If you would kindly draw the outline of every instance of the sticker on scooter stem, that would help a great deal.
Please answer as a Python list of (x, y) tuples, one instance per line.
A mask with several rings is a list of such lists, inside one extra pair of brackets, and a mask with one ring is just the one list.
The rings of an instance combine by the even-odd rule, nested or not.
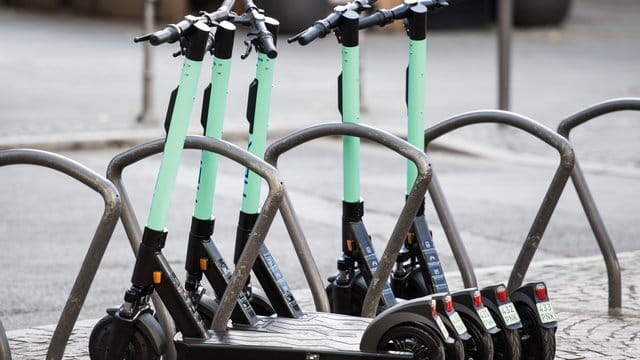
[(491, 329), (497, 326), (495, 322), (488, 309), (483, 307), (483, 308), (478, 310), (477, 312), (484, 326), (487, 330)]
[(449, 315), (449, 319), (450, 319), (458, 335), (461, 335), (467, 332), (467, 329), (462, 320), (457, 312), (453, 312), (455, 313)]
[(539, 303), (535, 303), (539, 314), (540, 320), (543, 323), (557, 322), (557, 318), (552, 306), (550, 302), (543, 302)]
[(509, 304), (504, 304), (499, 306), (499, 310), (506, 325), (509, 326), (517, 323), (521, 321), (513, 303), (507, 303)]

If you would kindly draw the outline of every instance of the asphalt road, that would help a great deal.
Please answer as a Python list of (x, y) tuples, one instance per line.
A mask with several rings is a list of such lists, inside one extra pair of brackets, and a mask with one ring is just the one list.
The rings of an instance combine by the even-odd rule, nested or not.
[[(32, 14), (4, 7), (0, 8), (0, 31), (3, 35), (3, 49), (0, 53), (1, 111), (0, 135), (4, 141), (19, 136), (45, 135), (62, 137), (75, 133), (158, 128), (158, 123), (138, 125), (133, 122), (139, 110), (141, 49), (130, 40), (141, 31), (138, 24), (81, 18), (68, 14)], [(3, 249), (0, 253), (0, 317), (8, 330), (55, 323), (101, 213), (101, 201), (93, 192), (49, 170), (15, 166), (2, 170), (0, 212)], [(637, 40), (640, 3), (634, 0), (576, 0), (570, 21), (563, 27), (516, 31), (514, 35), (513, 109), (555, 129), (561, 118), (588, 105), (615, 97), (639, 96), (640, 44)], [(483, 159), (450, 154), (433, 154), (434, 164), (476, 268), (513, 263), (549, 182), (557, 154), (509, 130), (487, 125), (450, 136), (455, 140), (492, 149)], [(617, 251), (637, 250), (639, 185), (638, 114), (620, 113), (576, 131), (572, 138)], [(430, 34), (428, 47), (427, 122), (428, 126), (458, 113), (496, 106), (495, 33), (489, 29)], [(281, 170), (323, 275), (332, 274), (339, 248), (340, 187), (340, 142), (326, 140), (282, 158)], [(306, 47), (282, 44), (276, 71), (271, 117), (272, 128), (281, 132), (319, 122), (337, 120), (335, 82), (340, 59), (336, 41), (328, 38)], [(400, 134), (404, 133), (403, 74), (406, 63), (406, 38), (401, 34), (368, 33), (362, 45), (364, 111), (362, 121)], [(378, 249), (382, 247), (403, 202), (404, 160), (368, 145), (363, 147), (363, 194), (367, 208), (366, 223)], [(568, 184), (535, 260), (591, 255), (598, 251), (574, 192)], [(134, 260), (121, 227), (117, 228), (81, 317), (91, 319), (102, 316), (105, 307), (119, 303), (128, 284)], [(186, 155), (173, 203), (166, 254), (180, 275), (192, 206), (199, 155), (195, 151)], [(241, 190), (241, 167), (222, 164), (216, 205), (216, 240), (226, 256), (231, 256)], [(246, 89), (254, 74), (254, 61), (234, 61), (225, 132), (240, 134), (245, 132)], [(162, 119), (169, 92), (175, 85), (179, 60), (171, 58), (172, 47), (155, 48), (154, 113)], [(157, 156), (124, 173), (140, 220), (146, 218), (158, 163)], [(305, 286), (281, 221), (277, 220), (267, 241), (293, 288)], [(64, 152), (68, 156), (102, 173), (118, 149)], [(433, 210), (427, 210), (446, 271), (455, 271), (455, 265)], [(245, 49), (238, 40), (235, 55)]]
[[(2, 169), (0, 184), (4, 194), (0, 207), (0, 227), (4, 242), (0, 257), (0, 285), (4, 290), (0, 300), (0, 317), (8, 330), (37, 325), (55, 323), (102, 211), (99, 196), (75, 182), (49, 170), (26, 166), (12, 166)], [(512, 264), (516, 256), (555, 169), (554, 165), (514, 163), (437, 152), (432, 154), (433, 162), (473, 262), (477, 268)], [(340, 141), (322, 140), (284, 155), (280, 162), (282, 173), (323, 276), (332, 275), (340, 247)], [(370, 144), (364, 144), (362, 154), (362, 192), (366, 207), (365, 221), (377, 248), (382, 249), (404, 200), (404, 159)], [(618, 173), (588, 172), (587, 176), (617, 251), (638, 250), (637, 201), (640, 197), (639, 174), (621, 177)], [(598, 250), (574, 191), (569, 183), (534, 261), (598, 254)], [(122, 228), (118, 226), (106, 254), (82, 313), (81, 318), (99, 318), (107, 306), (119, 303), (128, 285), (133, 263), (133, 257)], [(187, 151), (184, 156), (168, 224), (170, 233), (165, 253), (177, 272), (181, 276), (187, 232), (192, 211), (199, 156), (196, 151)], [(215, 239), (224, 255), (231, 257), (241, 191), (243, 169), (229, 162), (222, 162), (215, 205), (216, 225)], [(139, 220), (146, 219), (159, 159), (155, 157), (144, 161), (125, 171), (124, 177)], [(304, 281), (283, 224), (278, 217), (266, 241), (293, 289), (304, 287)], [(110, 159), (121, 149), (64, 152), (68, 156), (103, 174)], [(428, 215), (446, 272), (457, 271), (433, 208), (428, 207)], [(550, 162), (556, 162), (553, 152), (548, 152)]]

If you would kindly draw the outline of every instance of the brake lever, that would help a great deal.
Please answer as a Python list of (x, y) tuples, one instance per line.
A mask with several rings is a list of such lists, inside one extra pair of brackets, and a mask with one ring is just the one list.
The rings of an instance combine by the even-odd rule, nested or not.
[(143, 35), (138, 36), (133, 39), (134, 43), (142, 42), (144, 41), (148, 41), (151, 37), (154, 34), (152, 33), (148, 33)]
[(186, 38), (182, 37), (179, 40), (180, 50), (177, 51), (172, 54), (173, 58), (178, 57), (186, 54), (186, 53), (188, 46)]
[(243, 55), (241, 55), (241, 59), (243, 60), (247, 58), (250, 54), (254, 46), (254, 40), (255, 42), (258, 38), (258, 34), (254, 33), (249, 33), (244, 41), (244, 43), (246, 47), (246, 49)]

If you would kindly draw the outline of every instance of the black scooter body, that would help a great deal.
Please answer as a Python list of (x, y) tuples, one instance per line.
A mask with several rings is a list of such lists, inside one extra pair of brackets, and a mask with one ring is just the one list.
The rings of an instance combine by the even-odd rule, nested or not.
[[(507, 296), (506, 301), (502, 301), (497, 297), (496, 290), (501, 287), (505, 287), (502, 283), (497, 285), (487, 286), (481, 290), (483, 303), (492, 313), (497, 324), (500, 329), (516, 330), (522, 328), (522, 324), (513, 303), (508, 295)], [(504, 315), (507, 310), (502, 311), (500, 309), (508, 309), (508, 315)], [(513, 307), (512, 311), (516, 314), (511, 313), (511, 307)]]
[(373, 319), (328, 313), (309, 313), (297, 319), (262, 317), (255, 327), (240, 326), (217, 333), (210, 333), (211, 337), (206, 339), (183, 338), (180, 334), (174, 339), (179, 359), (200, 359), (223, 358), (297, 360), (322, 359), (413, 359), (410, 353), (377, 353), (378, 342), (388, 330), (400, 324), (415, 323), (425, 326), (436, 333), (446, 343), (453, 343), (449, 333), (443, 333), (438, 325), (438, 315), (433, 316), (431, 299), (427, 297), (408, 301), (390, 308)]
[(554, 329), (557, 329), (557, 319), (553, 316), (548, 316), (548, 312), (544, 312), (545, 307), (553, 313), (548, 295), (541, 299), (536, 294), (536, 286), (541, 285), (546, 289), (546, 285), (542, 282), (535, 282), (531, 283), (528, 283), (520, 287), (510, 294), (510, 296), (514, 304), (518, 307), (522, 305), (525, 305), (532, 309), (536, 315), (535, 319), (539, 327)]
[(494, 334), (500, 331), (497, 326), (497, 325), (484, 304), (480, 304), (480, 306), (476, 306), (473, 299), (474, 293), (478, 290), (474, 288), (464, 289), (451, 294), (454, 308), (457, 312), (465, 314), (466, 316), (486, 330), (489, 334)]

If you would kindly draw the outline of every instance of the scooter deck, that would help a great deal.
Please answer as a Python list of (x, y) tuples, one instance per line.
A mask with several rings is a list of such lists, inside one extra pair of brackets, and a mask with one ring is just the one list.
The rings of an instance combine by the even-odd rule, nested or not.
[(327, 313), (307, 313), (301, 318), (296, 319), (272, 317), (261, 317), (256, 326), (252, 327), (239, 326), (220, 333), (212, 333), (210, 338), (204, 339), (182, 338), (181, 334), (177, 334), (175, 341), (179, 359), (196, 359), (217, 356), (242, 359), (267, 359), (272, 358), (280, 360), (297, 359), (319, 359), (314, 354), (323, 359), (343, 359), (366, 358), (395, 359), (411, 359), (410, 354), (366, 353), (360, 351), (360, 343), (365, 330), (372, 319)]

